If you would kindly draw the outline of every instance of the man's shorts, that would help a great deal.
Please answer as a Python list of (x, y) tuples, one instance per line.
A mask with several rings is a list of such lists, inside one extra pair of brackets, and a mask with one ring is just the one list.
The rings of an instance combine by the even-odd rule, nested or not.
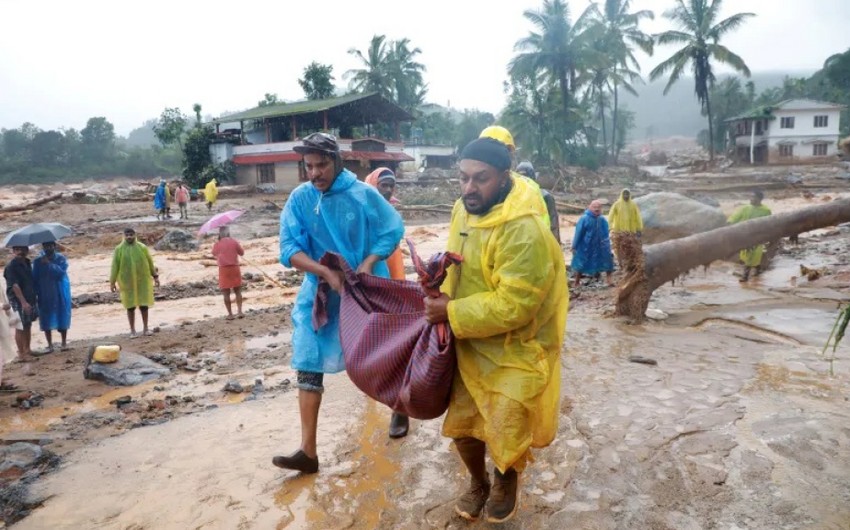
[(324, 389), (323, 384), (323, 378), (324, 374), (316, 372), (297, 371), (297, 388), (302, 390), (323, 393)]
[(12, 310), (16, 313), (19, 318), (15, 328), (22, 331), (30, 329), (34, 321), (38, 319), (38, 311), (35, 304), (31, 305), (31, 311), (28, 315), (22, 308), (19, 301), (16, 298), (9, 301)]

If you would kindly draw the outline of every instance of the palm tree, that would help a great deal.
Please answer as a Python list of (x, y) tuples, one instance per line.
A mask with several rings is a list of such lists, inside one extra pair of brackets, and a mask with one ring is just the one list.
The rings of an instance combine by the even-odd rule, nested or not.
[(344, 74), (344, 78), (350, 79), (350, 84), (352, 89), (359, 92), (376, 92), (389, 99), (393, 98), (394, 88), (393, 84), (391, 50), (386, 41), (386, 35), (374, 35), (365, 54), (354, 48), (349, 49), (348, 53), (358, 58), (362, 64), (362, 68), (349, 70)]
[(536, 27), (529, 35), (517, 41), (514, 48), (519, 53), (509, 63), (509, 74), (516, 79), (542, 71), (546, 73), (557, 83), (560, 92), (563, 117), (568, 115), (582, 59), (582, 50), (586, 42), (581, 36), (586, 26), (589, 10), (585, 11), (573, 25), (571, 21), (569, 6), (565, 0), (544, 0), (541, 10), (526, 10), (522, 15)]
[[(728, 65), (745, 76), (750, 78), (750, 71), (743, 59), (718, 42), (723, 36), (741, 26), (754, 13), (739, 13), (717, 22), (723, 0), (691, 0), (676, 0), (676, 7), (664, 13), (664, 17), (678, 24), (679, 30), (668, 30), (656, 36), (658, 44), (683, 44), (684, 46), (667, 59), (654, 68), (650, 74), (650, 79), (655, 80), (669, 72), (669, 79), (664, 91), (665, 96), (675, 82), (679, 80), (686, 67), (691, 66), (694, 75), (696, 96), (708, 118), (709, 130), (709, 138), (714, 138), (709, 89), (714, 84), (715, 78), (712, 67), (711, 60)], [(711, 161), (714, 155), (713, 142), (710, 142), (709, 150)]]
[(403, 108), (410, 111), (416, 108), (424, 102), (424, 97), (427, 90), (423, 78), (423, 74), (426, 69), (424, 65), (416, 61), (417, 56), (421, 54), (421, 49), (417, 47), (410, 50), (410, 40), (405, 38), (400, 40), (392, 42), (389, 56), (390, 70), (394, 87), (396, 102)]
[(620, 87), (631, 93), (637, 95), (631, 83), (640, 79), (639, 73), (640, 67), (634, 55), (635, 46), (651, 56), (654, 46), (653, 38), (639, 29), (640, 22), (644, 19), (654, 19), (654, 13), (646, 9), (630, 13), (630, 0), (606, 0), (601, 11), (594, 5), (594, 14), (595, 23), (602, 27), (604, 34), (602, 38), (609, 57), (613, 64), (609, 74), (609, 82), (612, 88), (613, 99), (611, 144), (613, 157), (616, 163), (618, 154), (616, 134), (618, 130), (619, 108), (618, 92)]

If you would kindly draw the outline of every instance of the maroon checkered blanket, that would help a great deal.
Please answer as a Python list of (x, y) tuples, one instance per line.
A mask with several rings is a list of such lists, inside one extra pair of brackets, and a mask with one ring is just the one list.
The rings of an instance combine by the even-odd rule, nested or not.
[[(425, 263), (417, 256), (412, 243), (408, 240), (414, 265), (420, 277), (420, 282), (387, 279), (354, 272), (339, 254), (327, 253), (321, 259), (322, 264), (344, 273), (345, 279), (340, 305), (339, 331), (347, 373), (356, 386), (369, 396), (399, 412), (418, 419), (431, 419), (440, 416), (447, 408), (456, 362), (453, 337), (447, 323), (432, 325), (425, 320), (423, 297), (439, 295), (439, 287), (444, 279), (448, 265), (460, 263), (462, 257), (451, 253), (438, 254)], [(330, 286), (322, 280), (319, 285), (314, 306), (313, 323), (316, 330), (327, 322), (327, 303)]]

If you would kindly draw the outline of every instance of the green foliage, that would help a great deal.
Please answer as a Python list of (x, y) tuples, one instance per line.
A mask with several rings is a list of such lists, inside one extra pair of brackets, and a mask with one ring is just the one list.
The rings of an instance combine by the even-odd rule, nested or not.
[(105, 117), (93, 117), (88, 120), (86, 127), (80, 131), (80, 135), (83, 149), (89, 159), (97, 163), (104, 163), (111, 159), (115, 153), (115, 141), (116, 137), (113, 124), (107, 121)]
[(202, 105), (196, 102), (193, 106), (193, 111), (195, 114), (195, 127), (200, 127), (202, 123), (201, 110), (202, 112)]
[(465, 110), (462, 117), (456, 127), (455, 132), (454, 143), (461, 149), (474, 139), (478, 138), (482, 130), (488, 126), (495, 123), (495, 117), (490, 113), (477, 110)]
[[(715, 84), (712, 62), (725, 64), (749, 78), (750, 71), (743, 59), (724, 46), (720, 44), (721, 38), (744, 24), (745, 20), (756, 15), (752, 13), (738, 13), (718, 22), (723, 0), (692, 0), (686, 4), (683, 0), (677, 0), (675, 8), (663, 13), (665, 17), (676, 24), (679, 29), (666, 31), (657, 36), (658, 45), (677, 44), (684, 45), (669, 58), (658, 65), (650, 74), (652, 81), (668, 74), (668, 81), (664, 94), (678, 81), (687, 67), (692, 68), (695, 84), (695, 93), (703, 111), (708, 116), (709, 137), (714, 137), (713, 114), (711, 108), (710, 88)], [(713, 159), (713, 150), (708, 151)]]
[(366, 53), (352, 47), (348, 52), (361, 62), (362, 68), (349, 70), (344, 74), (344, 78), (348, 79), (351, 90), (358, 92), (377, 92), (412, 113), (423, 102), (427, 89), (423, 75), (427, 68), (416, 60), (421, 53), (419, 47), (410, 49), (410, 42), (407, 38), (396, 41), (387, 41), (385, 35), (373, 35)]
[(176, 143), (182, 149), (182, 139), (186, 129), (188, 120), (178, 107), (173, 108), (166, 108), (162, 113), (157, 123), (153, 128), (154, 133), (162, 145), (167, 147)]
[(456, 125), (454, 120), (451, 115), (445, 112), (432, 112), (434, 113), (424, 114), (418, 119), (411, 131), (410, 136), (413, 142), (423, 144), (446, 145), (455, 145), (456, 134), (455, 131)]
[(308, 100), (313, 100), (326, 99), (333, 96), (335, 89), (333, 83), (334, 77), (332, 74), (333, 66), (320, 64), (313, 60), (304, 70), (302, 78), (297, 81), (304, 91)]
[(183, 163), (183, 174), (184, 178), (193, 187), (203, 187), (205, 173), (212, 164), (211, 156), (209, 151), (209, 147), (213, 138), (214, 132), (211, 126), (202, 126), (193, 129), (187, 134), (182, 149), (184, 158)]
[(258, 106), (262, 107), (274, 105), (283, 102), (279, 100), (277, 93), (266, 93), (263, 100), (258, 101)]

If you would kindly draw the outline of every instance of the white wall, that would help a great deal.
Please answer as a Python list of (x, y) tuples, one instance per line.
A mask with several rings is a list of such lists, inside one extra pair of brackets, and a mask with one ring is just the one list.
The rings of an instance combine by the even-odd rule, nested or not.
[[(811, 137), (832, 137), (837, 141), (839, 130), (840, 110), (786, 110), (778, 109), (773, 112), (777, 119), (770, 121), (769, 128), (770, 138)], [(828, 127), (814, 128), (814, 117), (820, 115), (824, 115), (828, 116)], [(795, 117), (794, 129), (781, 129), (781, 119), (784, 117)]]

